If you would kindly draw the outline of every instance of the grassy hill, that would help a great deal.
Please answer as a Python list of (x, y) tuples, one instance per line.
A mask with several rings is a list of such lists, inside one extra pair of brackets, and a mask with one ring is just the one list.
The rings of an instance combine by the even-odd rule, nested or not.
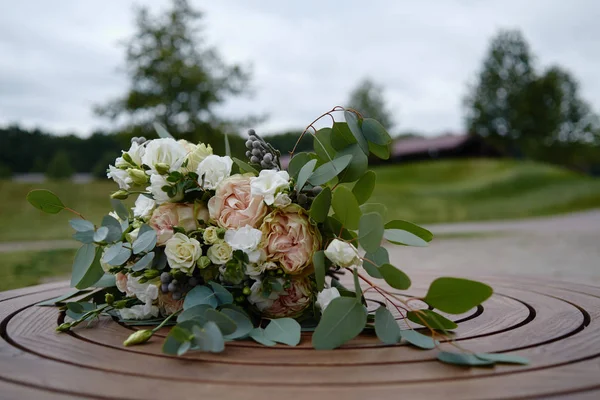
[(376, 169), (378, 180), (372, 201), (387, 204), (390, 218), (405, 219), (419, 223), (455, 222), (473, 220), (509, 219), (553, 214), (600, 207), (600, 179), (590, 177), (550, 165), (525, 161), (485, 159), (446, 160), (384, 166)]
[[(600, 179), (595, 179), (566, 170), (543, 164), (510, 160), (448, 160), (375, 167), (379, 179), (372, 201), (387, 204), (390, 218), (399, 218), (421, 223), (454, 222), (458, 221), (528, 217), (600, 207)], [(0, 242), (70, 238), (72, 231), (67, 222), (73, 216), (66, 212), (56, 215), (46, 215), (32, 208), (24, 199), (28, 191), (35, 188), (46, 188), (58, 194), (66, 205), (79, 211), (92, 221), (98, 221), (111, 209), (108, 196), (117, 186), (110, 182), (97, 182), (85, 185), (68, 182), (36, 184), (28, 184), (0, 181)]]

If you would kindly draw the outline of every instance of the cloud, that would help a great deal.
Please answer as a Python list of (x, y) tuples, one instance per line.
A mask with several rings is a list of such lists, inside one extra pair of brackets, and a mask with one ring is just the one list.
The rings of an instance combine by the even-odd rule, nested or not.
[[(491, 36), (500, 28), (520, 28), (528, 40), (540, 69), (556, 62), (572, 71), (581, 83), (583, 96), (597, 109), (600, 102), (600, 85), (596, 76), (600, 66), (600, 55), (596, 52), (594, 39), (599, 33), (600, 4), (589, 1), (490, 1), (398, 2), (381, 0), (334, 2), (305, 1), (300, 2), (224, 0), (217, 2), (194, 2), (205, 14), (204, 24), (209, 43), (214, 44), (226, 60), (251, 67), (255, 97), (233, 99), (218, 109), (220, 113), (236, 117), (252, 112), (271, 116), (258, 130), (269, 132), (302, 127), (322, 112), (346, 100), (349, 92), (361, 78), (368, 76), (385, 85), (385, 94), (399, 130), (416, 130), (434, 134), (444, 131), (462, 131), (461, 103), (467, 84), (477, 72)], [(127, 87), (126, 77), (116, 69), (123, 64), (124, 53), (117, 43), (131, 34), (133, 27), (132, 1), (110, 0), (101, 2), (22, 0), (6, 8), (0, 17), (0, 123), (16, 122), (61, 131), (75, 131), (85, 134), (108, 123), (92, 115), (92, 106), (121, 95)], [(167, 1), (154, 1), (153, 9), (165, 8)]]

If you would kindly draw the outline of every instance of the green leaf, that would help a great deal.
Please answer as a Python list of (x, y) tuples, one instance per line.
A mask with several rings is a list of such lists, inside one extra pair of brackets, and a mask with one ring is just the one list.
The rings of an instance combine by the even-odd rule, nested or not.
[(233, 303), (233, 295), (225, 288), (221, 285), (213, 281), (210, 281), (209, 283), (219, 302), (219, 304), (229, 304)]
[(379, 266), (379, 271), (383, 277), (386, 282), (393, 288), (401, 290), (405, 290), (409, 288), (411, 284), (410, 278), (403, 272), (392, 265), (388, 263)]
[(362, 176), (356, 183), (353, 188), (352, 191), (356, 198), (359, 205), (367, 202), (370, 198), (373, 192), (375, 186), (376, 180), (376, 173), (370, 170), (365, 173)]
[(98, 228), (98, 229), (94, 234), (93, 238), (94, 242), (100, 242), (104, 241), (107, 237), (109, 233), (109, 229), (104, 226), (102, 226)]
[(204, 317), (207, 321), (211, 321), (215, 323), (219, 328), (224, 335), (232, 334), (237, 330), (237, 326), (234, 320), (225, 314), (212, 308), (208, 308), (204, 313)]
[(315, 277), (317, 289), (318, 293), (323, 290), (325, 285), (326, 265), (325, 254), (323, 250), (321, 250), (316, 252), (313, 256), (313, 263), (315, 271)]
[(392, 140), (390, 135), (385, 129), (377, 120), (370, 118), (365, 118), (362, 122), (362, 132), (365, 138), (370, 142), (382, 146), (390, 144)]
[(317, 159), (313, 159), (306, 163), (300, 170), (298, 175), (298, 179), (296, 189), (297, 193), (300, 193), (302, 189), (306, 183), (311, 174), (312, 174), (317, 163)]
[(473, 354), (463, 353), (457, 353), (443, 351), (437, 354), (437, 359), (445, 363), (456, 365), (471, 366), (494, 366), (494, 361), (479, 358)]
[(353, 277), (357, 303), (358, 302), (361, 303), (362, 301), (362, 290), (360, 286), (358, 274), (358, 270), (355, 268), (353, 268)]
[(433, 349), (436, 345), (432, 338), (428, 336), (424, 335), (413, 330), (401, 330), (400, 333), (401, 338), (405, 340), (409, 343), (417, 347), (424, 349)]
[(385, 228), (388, 229), (397, 229), (406, 231), (411, 233), (416, 236), (417, 236), (426, 242), (430, 242), (433, 238), (433, 234), (428, 230), (410, 222), (402, 220), (394, 220), (386, 223)]
[(232, 159), (234, 162), (239, 168), (241, 173), (252, 173), (257, 176), (259, 175), (259, 172), (254, 168), (247, 163), (237, 158), (233, 157)]
[(369, 147), (361, 128), (362, 123), (362, 119), (355, 113), (351, 111), (346, 110), (344, 113), (345, 119), (352, 134), (356, 140), (360, 148), (366, 157), (369, 153)]
[(113, 207), (113, 208), (121, 220), (128, 220), (129, 218), (129, 211), (121, 201), (117, 199), (111, 199), (111, 203)]
[(144, 269), (149, 266), (152, 262), (155, 256), (155, 252), (150, 252), (145, 255), (130, 268), (134, 271), (140, 271)]
[(384, 229), (383, 219), (379, 213), (370, 213), (368, 214), (364, 214), (360, 217), (359, 224), (358, 241), (365, 251), (370, 252), (375, 252), (380, 248), (383, 237)]
[(443, 316), (431, 310), (424, 309), (417, 311), (410, 311), (407, 313), (407, 317), (409, 320), (421, 325), (426, 326), (432, 329), (445, 330), (450, 330), (455, 329), (459, 326), (455, 322), (450, 320)]
[(202, 324), (208, 321), (204, 316), (206, 311), (213, 307), (208, 304), (200, 304), (184, 309), (177, 317), (177, 322), (182, 322), (192, 320)]
[(368, 167), (368, 158), (361, 150), (359, 146), (355, 144), (347, 147), (341, 150), (337, 153), (337, 157), (342, 157), (348, 155), (352, 156), (351, 162), (349, 164), (342, 174), (339, 175), (340, 182), (353, 182), (357, 180), (364, 175)]
[(328, 182), (341, 173), (348, 165), (352, 159), (352, 155), (346, 155), (334, 159), (333, 161), (325, 163), (316, 169), (312, 174), (308, 180), (308, 182), (315, 186), (322, 185)]
[(337, 150), (341, 150), (353, 144), (357, 143), (356, 139), (352, 133), (347, 123), (345, 122), (334, 122), (332, 129), (331, 140), (331, 144), (333, 148)]
[(319, 159), (325, 162), (332, 161), (335, 157), (336, 153), (335, 149), (331, 145), (331, 140), (332, 128), (322, 128), (316, 132), (313, 136), (313, 148)]
[(254, 328), (250, 333), (250, 337), (257, 342), (265, 346), (275, 346), (276, 342), (271, 340), (266, 337), (264, 329), (260, 328)]
[(290, 177), (295, 179), (297, 178), (301, 168), (308, 162), (316, 157), (316, 154), (312, 153), (302, 152), (295, 155), (290, 161), (288, 168), (288, 172)]
[(398, 229), (387, 229), (387, 227), (384, 231), (384, 238), (390, 242), (396, 244), (419, 247), (425, 247), (428, 245), (426, 241), (410, 232), (404, 230)]
[(192, 345), (190, 341), (186, 341), (182, 343), (181, 344), (177, 350), (177, 356), (181, 356), (185, 354), (190, 349)]
[(66, 207), (64, 205), (57, 195), (52, 192), (48, 190), (42, 189), (36, 189), (29, 192), (26, 197), (27, 201), (34, 207), (46, 213), (52, 214), (56, 214), (63, 210)]
[(126, 262), (130, 258), (131, 254), (131, 250), (129, 248), (125, 247), (123, 242), (118, 242), (114, 244), (106, 247), (104, 253), (102, 261), (112, 266), (119, 266)]
[(73, 219), (69, 221), (69, 223), (74, 230), (78, 232), (85, 232), (94, 231), (95, 228), (93, 224), (89, 221), (82, 219)]
[(318, 350), (330, 350), (340, 346), (360, 334), (364, 328), (367, 320), (367, 312), (364, 306), (357, 302), (355, 298), (345, 297), (338, 297), (333, 300), (325, 310), (319, 323), (313, 334), (312, 341), (313, 347)]
[(196, 286), (187, 293), (184, 300), (183, 306), (184, 310), (199, 304), (207, 304), (214, 308), (218, 306), (218, 300), (215, 293), (211, 289), (206, 286)]
[(315, 222), (320, 223), (324, 222), (326, 220), (331, 204), (332, 195), (330, 187), (325, 187), (314, 199), (309, 212), (310, 216)]
[(387, 308), (382, 306), (378, 308), (375, 314), (375, 331), (377, 336), (383, 343), (388, 344), (397, 344), (400, 340), (400, 328), (397, 322), (390, 312)]
[(88, 302), (81, 302), (77, 303), (73, 302), (71, 303), (66, 303), (71, 305), (71, 308), (67, 308), (66, 314), (70, 319), (76, 320), (82, 318), (84, 314), (97, 308), (96, 304)]
[(80, 303), (76, 302), (67, 302), (66, 305), (67, 309), (74, 313), (79, 314), (80, 314), (84, 312), (84, 308)]
[(254, 327), (252, 323), (248, 317), (242, 313), (228, 308), (224, 308), (226, 309), (221, 309), (221, 312), (234, 321), (236, 325), (236, 329), (233, 333), (223, 336), (227, 340), (232, 340), (244, 338), (248, 336)]
[(115, 287), (116, 285), (116, 279), (115, 275), (108, 273), (104, 273), (104, 275), (97, 281), (92, 285), (91, 286), (95, 288), (108, 288)]
[(92, 231), (81, 232), (77, 232), (71, 236), (76, 240), (79, 241), (85, 244), (92, 244), (94, 241), (95, 231), (91, 230)]
[(162, 349), (163, 353), (173, 355), (177, 355), (179, 348), (181, 344), (187, 342), (192, 334), (187, 330), (178, 325), (174, 325), (176, 326), (172, 327), (163, 345)]
[(153, 230), (149, 231), (139, 234), (136, 240), (134, 241), (132, 246), (134, 254), (138, 254), (152, 250), (155, 247), (157, 239), (156, 232)]
[(492, 295), (493, 289), (489, 286), (483, 283), (466, 279), (446, 277), (442, 277), (435, 280), (430, 286), (426, 296), (423, 300), (431, 306), (441, 311), (453, 314), (460, 314), (466, 312), (482, 303)]
[(358, 229), (361, 212), (355, 197), (347, 187), (343, 186), (339, 186), (333, 191), (332, 202), (332, 207), (340, 223), (346, 228), (352, 230)]
[(363, 214), (371, 213), (374, 212), (380, 214), (382, 218), (384, 221), (387, 219), (388, 211), (387, 207), (383, 204), (379, 203), (367, 203), (360, 205), (360, 209)]
[(97, 248), (92, 244), (85, 244), (76, 253), (73, 265), (71, 277), (71, 286), (81, 290), (91, 286), (101, 278), (105, 274), (100, 264), (100, 259), (102, 252), (102, 248)]
[(173, 136), (160, 124), (154, 121), (153, 126), (157, 133), (160, 138), (169, 138), (173, 139)]
[(363, 267), (368, 274), (373, 277), (379, 279), (384, 279), (380, 272), (379, 269), (380, 266), (389, 263), (389, 255), (387, 251), (384, 247), (381, 247), (375, 251), (371, 253), (367, 252), (363, 258)]
[(120, 222), (110, 215), (107, 215), (102, 218), (101, 226), (108, 228), (109, 232), (104, 241), (110, 242), (114, 242), (120, 240), (122, 235), (122, 228)]
[(475, 353), (475, 356), (480, 359), (497, 363), (526, 365), (529, 364), (529, 360), (523, 357), (515, 355), (501, 353)]
[(64, 301), (68, 299), (76, 296), (80, 294), (90, 293), (90, 290), (72, 290), (70, 291), (57, 297), (47, 300), (41, 302), (36, 304), (38, 306), (56, 306), (61, 305)]
[(391, 154), (390, 149), (390, 145), (378, 145), (370, 142), (369, 144), (369, 148), (370, 152), (380, 159), (384, 160), (388, 160), (389, 159)]
[(295, 320), (291, 318), (281, 318), (279, 319), (272, 319), (266, 327), (264, 331), (264, 336), (268, 339), (275, 342), (289, 345), (290, 346), (295, 346), (300, 342), (301, 330), (300, 324)]
[(209, 320), (202, 328), (195, 326), (191, 329), (194, 335), (193, 343), (200, 351), (217, 353), (223, 351), (225, 347), (223, 335), (217, 324)]

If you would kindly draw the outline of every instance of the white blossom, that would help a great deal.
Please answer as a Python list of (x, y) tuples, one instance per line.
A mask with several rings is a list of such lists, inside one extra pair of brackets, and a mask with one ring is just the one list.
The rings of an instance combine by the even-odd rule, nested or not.
[(160, 172), (156, 170), (157, 165), (165, 165), (169, 172), (177, 170), (180, 168), (185, 159), (187, 152), (183, 146), (175, 140), (170, 138), (164, 138), (162, 139), (155, 139), (148, 142), (143, 155), (141, 159), (143, 164), (147, 165), (150, 169), (148, 172), (152, 174), (160, 174)]
[(181, 233), (176, 233), (166, 242), (165, 249), (165, 254), (170, 267), (173, 269), (178, 269), (186, 273), (191, 274), (195, 266), (196, 262), (202, 255), (202, 249), (200, 243), (195, 239), (189, 237)]
[(340, 297), (339, 291), (334, 287), (330, 288), (326, 288), (317, 294), (317, 299), (316, 303), (323, 312), (333, 299)]
[(348, 243), (337, 239), (334, 239), (328, 246), (324, 253), (326, 257), (336, 265), (342, 267), (348, 267), (360, 264), (360, 259), (357, 252), (355, 247)]
[(260, 243), (262, 238), (262, 231), (254, 228), (249, 225), (247, 225), (238, 229), (230, 229), (225, 232), (225, 241), (230, 245), (233, 250), (241, 250), (247, 254), (253, 253), (257, 248)]
[(275, 201), (275, 195), (283, 189), (289, 186), (289, 175), (286, 171), (262, 170), (258, 176), (251, 179), (251, 196), (261, 196), (267, 205), (272, 205)]
[(133, 182), (127, 171), (117, 168), (114, 166), (110, 165), (108, 170), (107, 177), (114, 180), (118, 184), (120, 189), (127, 190), (129, 189), (132, 182)]
[(179, 201), (183, 199), (183, 193), (177, 193), (175, 197), (170, 198), (167, 193), (162, 190), (162, 187), (172, 185), (166, 179), (166, 178), (160, 175), (154, 174), (150, 176), (150, 186), (146, 190), (150, 191), (154, 198), (155, 204), (161, 204), (167, 202), (175, 202)]
[(213, 190), (226, 178), (230, 176), (233, 163), (232, 159), (228, 156), (222, 157), (215, 155), (209, 155), (200, 162), (196, 171), (199, 177), (199, 184), (205, 189)]
[(149, 218), (152, 214), (152, 212), (156, 205), (156, 202), (152, 199), (144, 195), (139, 195), (135, 202), (135, 207), (134, 205), (133, 212), (134, 216), (140, 218), (144, 219)]

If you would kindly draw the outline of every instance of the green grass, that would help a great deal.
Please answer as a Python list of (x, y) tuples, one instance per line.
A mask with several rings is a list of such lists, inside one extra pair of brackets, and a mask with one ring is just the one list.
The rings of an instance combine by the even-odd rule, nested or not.
[(425, 162), (376, 167), (378, 179), (372, 202), (379, 202), (387, 205), (389, 212), (389, 218), (409, 220), (418, 223), (432, 223), (521, 218), (554, 214), (600, 207), (600, 179), (588, 177), (568, 170), (540, 163), (511, 160), (472, 159), (474, 160), (453, 160)]
[(35, 285), (43, 282), (45, 278), (58, 277), (64, 276), (66, 278), (70, 273), (75, 250), (53, 250), (49, 251), (0, 253), (0, 291), (3, 291), (28, 286)]

